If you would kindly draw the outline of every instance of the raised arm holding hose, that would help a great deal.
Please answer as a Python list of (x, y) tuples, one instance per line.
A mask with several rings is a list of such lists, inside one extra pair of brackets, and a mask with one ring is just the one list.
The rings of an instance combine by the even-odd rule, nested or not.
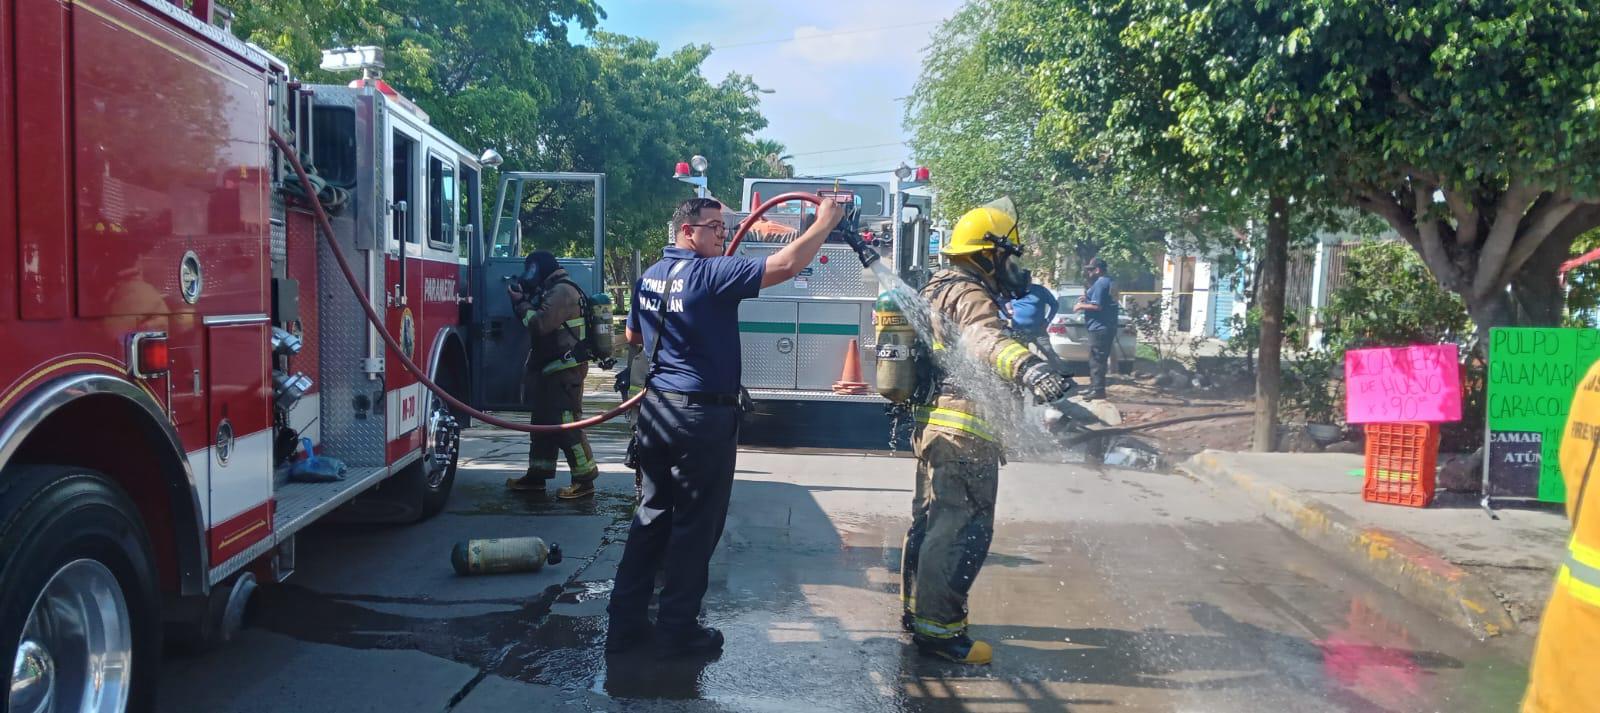
[[(818, 221), (793, 242), (764, 260), (725, 255), (726, 226), (720, 202), (697, 197), (682, 204), (671, 218), (675, 244), (664, 249), (663, 259), (646, 269), (635, 287), (626, 333), (631, 344), (642, 345), (650, 367), (637, 425), (638, 464), (642, 473), (641, 500), (633, 518), (608, 609), (607, 652), (623, 651), (656, 636), (671, 654), (711, 653), (722, 648), (722, 633), (698, 623), (712, 554), (722, 533), (733, 482), (739, 421), (740, 364), (739, 301), (757, 296), (761, 289), (791, 278), (809, 264), (844, 213), (840, 206), (826, 202), (818, 208)], [(649, 621), (648, 608), (656, 572), (664, 560), (666, 577), (655, 624)]]

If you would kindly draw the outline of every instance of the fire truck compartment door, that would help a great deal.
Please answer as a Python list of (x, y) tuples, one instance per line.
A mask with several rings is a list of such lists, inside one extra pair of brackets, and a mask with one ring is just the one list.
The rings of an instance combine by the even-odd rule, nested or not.
[[(851, 339), (861, 340), (861, 304), (850, 302), (819, 302), (798, 303), (798, 347), (797, 388), (805, 390), (828, 390), (834, 382), (840, 380)], [(870, 376), (866, 373), (869, 361), (862, 358), (863, 382), (872, 383)]]
[(796, 387), (797, 342), (796, 321), (797, 303), (789, 301), (754, 299), (741, 302), (739, 309), (739, 322), (741, 341), (742, 383), (746, 388), (767, 389), (792, 389)]
[[(264, 319), (256, 322), (207, 325), (207, 356), (209, 456), (209, 515), (214, 528), (249, 512), (258, 516), (273, 494), (273, 435), (270, 407), (271, 389), (268, 379), (268, 333), (271, 325)], [(213, 543), (213, 549), (232, 546), (235, 542)], [(266, 532), (258, 532), (244, 538), (257, 539)], [(248, 526), (259, 527), (253, 520)]]
[[(515, 317), (506, 289), (509, 280), (521, 274), (525, 257), (521, 243), (520, 206), (532, 184), (544, 181), (591, 183), (594, 187), (594, 255), (603, 255), (604, 175), (581, 173), (530, 173), (508, 172), (502, 175), (496, 203), (494, 225), (475, 252), (480, 262), (474, 273), (473, 293), (475, 305), (472, 328), (475, 343), (472, 352), (474, 400), (479, 408), (506, 411), (527, 411), (532, 407), (522, 399), (523, 371), (531, 340), (525, 328)], [(557, 260), (575, 282), (591, 294), (602, 287), (597, 258), (583, 257)]]

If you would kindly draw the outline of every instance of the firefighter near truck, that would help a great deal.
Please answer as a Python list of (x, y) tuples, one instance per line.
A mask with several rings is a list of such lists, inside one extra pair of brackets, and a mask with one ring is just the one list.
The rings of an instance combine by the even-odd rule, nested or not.
[[(0, 28), (0, 258), (0, 327), (8, 347), (0, 361), (0, 650), (12, 652), (4, 712), (148, 709), (164, 639), (206, 648), (233, 638), (256, 587), (284, 580), (295, 569), (297, 532), (334, 511), (365, 521), (412, 522), (440, 512), (453, 489), (461, 428), (473, 405), (522, 410), (515, 381), (527, 334), (515, 328), (498, 277), (521, 272), (521, 259), (494, 256), (494, 237), (519, 235), (515, 218), (485, 232), (480, 175), (499, 155), (469, 151), (432, 126), (426, 113), (382, 80), (377, 47), (325, 52), (324, 69), (362, 74), (347, 85), (302, 84), (279, 60), (216, 25), (210, 0), (179, 4), (155, 0), (18, 0)], [(594, 186), (596, 242), (603, 222), (604, 175), (504, 173), (499, 184), (516, 202), (530, 181), (577, 181)], [(599, 292), (599, 259), (565, 261), (574, 279)]]

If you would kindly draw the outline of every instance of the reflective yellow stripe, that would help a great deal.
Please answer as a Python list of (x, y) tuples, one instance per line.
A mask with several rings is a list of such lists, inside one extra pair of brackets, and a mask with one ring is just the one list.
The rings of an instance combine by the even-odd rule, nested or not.
[(537, 312), (531, 310), (524, 314), (521, 320), (522, 324), (526, 327), (537, 317)]
[(932, 348), (933, 351), (944, 351), (946, 348), (944, 344), (937, 341), (933, 343)]
[(966, 620), (950, 623), (942, 623), (920, 617), (914, 617), (914, 632), (923, 636), (942, 639), (955, 637), (965, 632), (967, 625)]
[(577, 338), (581, 340), (586, 338), (586, 321), (583, 317), (579, 317), (566, 321), (563, 325), (576, 330)]
[(1573, 540), (1569, 542), (1569, 555), (1567, 560), (1561, 567), (1558, 574), (1558, 586), (1565, 588), (1574, 598), (1589, 605), (1600, 607), (1600, 551)]
[(1028, 349), (1019, 344), (1012, 342), (1003, 348), (996, 358), (996, 365), (999, 373), (1003, 378), (1010, 380), (1015, 378), (1017, 366), (1029, 353)]
[(549, 374), (564, 370), (578, 366), (583, 363), (570, 358), (565, 358), (553, 361), (546, 365), (541, 372), (544, 374)]
[(915, 413), (915, 418), (918, 423), (958, 430), (992, 442), (998, 441), (984, 420), (976, 416), (951, 409), (936, 407), (918, 407)]

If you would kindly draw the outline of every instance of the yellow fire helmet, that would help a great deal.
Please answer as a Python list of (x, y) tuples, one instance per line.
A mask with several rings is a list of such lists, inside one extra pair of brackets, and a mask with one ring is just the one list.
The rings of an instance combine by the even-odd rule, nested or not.
[(957, 222), (947, 243), (940, 252), (944, 255), (967, 255), (997, 248), (996, 239), (1004, 239), (1020, 247), (1020, 236), (1017, 229), (1017, 216), (1014, 204), (1007, 196), (966, 212)]

